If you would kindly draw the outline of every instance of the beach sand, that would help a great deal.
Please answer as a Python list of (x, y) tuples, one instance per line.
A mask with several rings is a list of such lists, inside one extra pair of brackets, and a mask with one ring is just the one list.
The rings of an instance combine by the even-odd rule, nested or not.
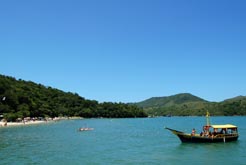
[(46, 122), (48, 121), (41, 121), (37, 120), (39, 121), (35, 121), (21, 122), (7, 122), (7, 126), (5, 122), (0, 122), (0, 127), (4, 127), (15, 126), (20, 126), (29, 125), (40, 124), (44, 124), (49, 122), (51, 121)]
[(23, 122), (24, 121), (20, 122), (7, 122), (7, 124), (6, 126), (6, 122), (2, 121), (0, 121), (0, 128), (2, 127), (17, 126), (33, 125), (38, 124), (45, 124), (55, 122), (57, 122), (61, 120), (69, 120), (84, 119), (81, 117), (56, 117), (54, 118), (49, 118), (45, 120), (30, 120)]

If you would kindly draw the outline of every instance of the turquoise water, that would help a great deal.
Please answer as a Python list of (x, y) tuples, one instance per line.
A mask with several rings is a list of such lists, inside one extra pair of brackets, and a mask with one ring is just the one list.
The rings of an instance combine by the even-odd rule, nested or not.
[[(229, 123), (237, 125), (239, 129), (240, 136), (238, 142), (211, 144), (182, 144), (179, 139), (164, 128), (166, 126), (173, 128), (190, 132), (193, 127), (197, 130), (201, 130), (201, 126), (205, 123), (205, 117), (161, 117), (159, 118), (123, 119), (95, 119), (73, 120), (66, 120), (54, 123), (32, 126), (28, 126), (0, 128), (0, 164), (57, 164), (61, 165), (70, 164), (182, 164), (186, 163), (201, 164), (246, 164), (246, 155), (245, 151), (246, 145), (246, 117), (212, 117), (210, 122), (220, 124)], [(81, 132), (77, 131), (78, 128), (86, 125), (95, 129), (93, 131)]]

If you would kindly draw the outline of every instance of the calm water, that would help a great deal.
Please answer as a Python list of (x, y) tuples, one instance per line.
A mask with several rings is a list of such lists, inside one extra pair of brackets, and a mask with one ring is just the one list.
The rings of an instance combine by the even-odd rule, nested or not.
[[(199, 164), (246, 164), (246, 117), (212, 117), (210, 122), (218, 124), (231, 123), (237, 125), (239, 129), (240, 136), (237, 142), (213, 144), (182, 144), (179, 139), (164, 128), (165, 126), (190, 132), (193, 127), (197, 130), (201, 130), (201, 126), (205, 123), (205, 117), (173, 117), (169, 118), (161, 117), (159, 118), (127, 119), (96, 119), (72, 120), (62, 121), (55, 123), (33, 126), (0, 128), (0, 164), (57, 164), (61, 165), (74, 164), (182, 164), (186, 163)], [(85, 125), (95, 128), (93, 131), (81, 132), (76, 131), (78, 128)]]

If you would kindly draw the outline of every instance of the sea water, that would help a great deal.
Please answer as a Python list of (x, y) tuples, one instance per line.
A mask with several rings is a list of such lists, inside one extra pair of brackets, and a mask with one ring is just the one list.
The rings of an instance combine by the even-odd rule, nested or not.
[[(237, 125), (239, 130), (240, 135), (238, 141), (227, 143), (205, 144), (188, 144), (181, 143), (177, 137), (163, 127), (168, 127), (179, 130), (190, 132), (194, 127), (199, 132), (206, 121), (204, 117), (159, 117), (157, 118), (112, 119), (95, 119), (67, 120), (46, 124), (26, 126), (10, 127), (0, 128), (0, 164), (50, 164), (54, 165), (81, 164), (172, 164), (224, 164), (246, 164), (246, 117), (211, 117), (211, 122), (215, 124), (226, 124), (228, 123)], [(94, 127), (93, 131), (78, 131), (79, 127), (85, 127)]]

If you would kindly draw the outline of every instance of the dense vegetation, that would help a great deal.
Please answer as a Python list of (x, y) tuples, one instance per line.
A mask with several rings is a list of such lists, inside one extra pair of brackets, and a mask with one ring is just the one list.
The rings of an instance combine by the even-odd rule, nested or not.
[(155, 108), (164, 107), (168, 107), (172, 106), (189, 102), (206, 102), (206, 101), (200, 98), (187, 93), (182, 93), (184, 94), (179, 94), (171, 96), (161, 97), (153, 97), (144, 101), (137, 103), (138, 106), (145, 108)]
[(77, 116), (89, 118), (96, 117), (120, 118), (133, 117), (147, 117), (146, 113), (140, 108), (134, 105), (130, 105), (122, 103), (115, 103), (109, 102), (99, 103), (94, 100), (88, 100), (82, 97), (75, 93), (66, 92), (39, 84), (30, 81), (18, 80), (12, 77), (0, 75), (0, 113), (3, 117), (9, 121), (14, 121), (18, 118), (31, 117), (46, 117), (69, 116)]
[(245, 96), (241, 96), (230, 99), (220, 102), (211, 102), (204, 100), (200, 98), (187, 93), (182, 93), (184, 94), (173, 95), (175, 96), (163, 97), (156, 97), (148, 99), (142, 102), (136, 103), (137, 106), (144, 108), (145, 112), (152, 116), (167, 116), (171, 115), (178, 116), (190, 116), (192, 115), (197, 116), (201, 116), (206, 114), (206, 111), (209, 111), (211, 115), (220, 116), (246, 115), (246, 98)]
[(192, 116), (190, 115), (200, 116), (205, 115), (207, 110), (212, 115), (228, 116), (239, 115), (246, 115), (246, 96), (240, 96), (220, 102), (210, 102), (193, 95), (186, 93), (165, 97), (154, 97), (138, 103), (130, 104), (106, 102), (100, 103), (94, 100), (89, 100), (82, 97), (75, 93), (66, 92), (29, 81), (17, 80), (12, 77), (0, 75), (0, 114), (9, 121), (14, 121), (18, 118), (31, 117), (43, 117), (72, 116), (78, 116), (87, 118), (98, 117), (116, 118), (137, 117), (146, 117), (147, 115), (152, 116), (166, 116), (170, 115), (177, 116)]

